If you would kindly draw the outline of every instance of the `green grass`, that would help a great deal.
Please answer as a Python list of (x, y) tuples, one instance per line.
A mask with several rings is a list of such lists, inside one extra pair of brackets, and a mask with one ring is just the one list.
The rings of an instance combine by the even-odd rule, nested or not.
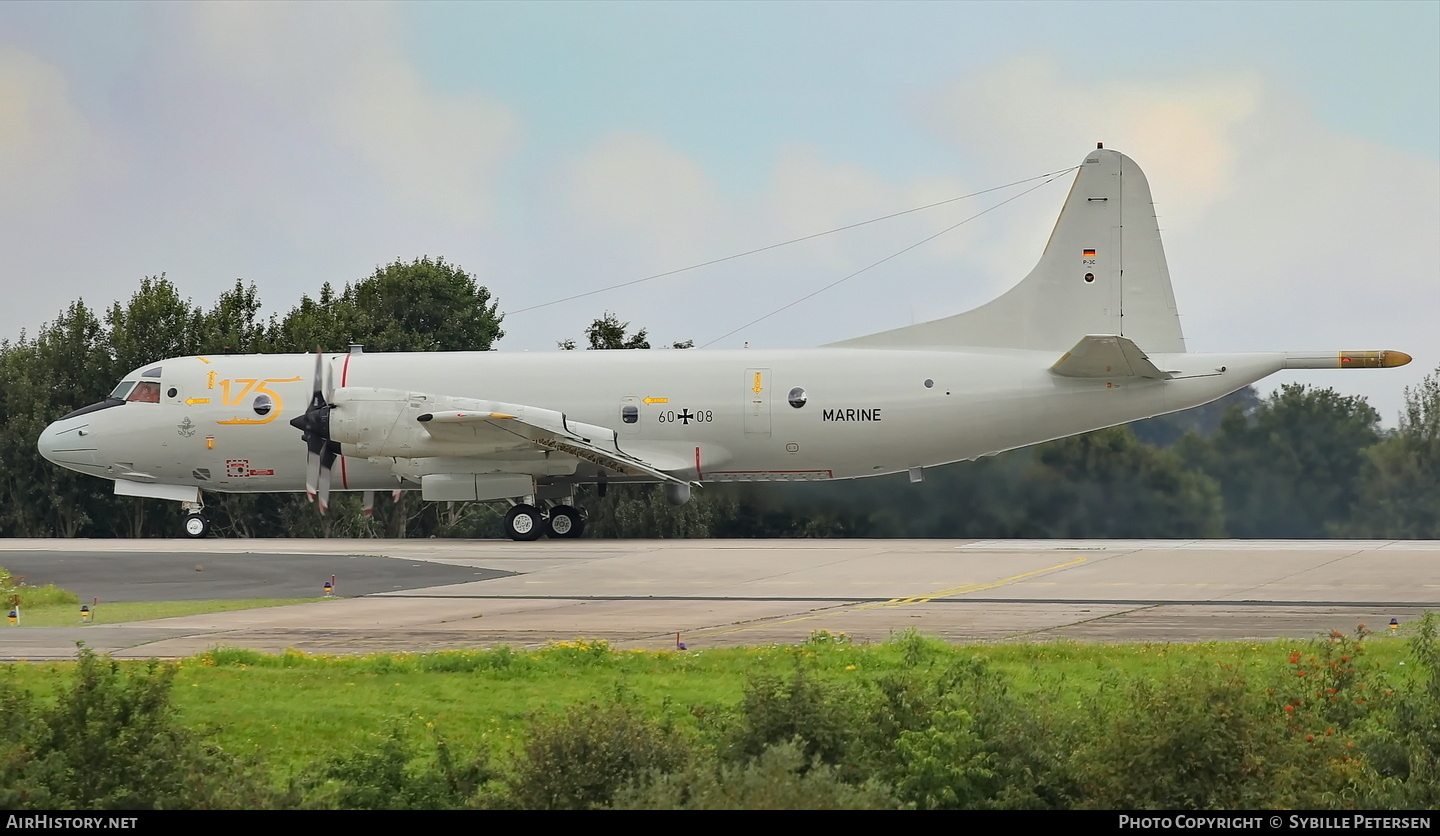
[[(310, 655), (295, 651), (274, 655), (224, 647), (180, 661), (173, 695), (184, 723), (214, 732), (214, 743), (235, 754), (258, 754), (281, 770), (299, 770), (327, 752), (369, 746), (398, 725), (418, 734), (432, 727), (460, 746), (484, 746), (499, 754), (518, 746), (533, 713), (558, 711), (575, 704), (607, 701), (621, 688), (680, 725), (699, 732), (704, 717), (732, 710), (753, 675), (787, 676), (801, 663), (823, 680), (860, 684), (903, 669), (936, 670), (958, 659), (977, 659), (1008, 676), (1016, 692), (1059, 702), (1078, 711), (1099, 711), (1115, 697), (1118, 682), (1137, 679), (1159, 680), (1185, 668), (1227, 666), (1258, 672), (1281, 668), (1291, 653), (1312, 647), (1304, 641), (1107, 645), (1064, 643), (954, 646), (908, 633), (878, 646), (814, 640), (800, 646), (771, 646), (687, 651), (617, 651), (598, 641), (559, 642), (537, 651), (494, 650), (355, 656)], [(1398, 682), (1404, 675), (1405, 642), (1386, 635), (1367, 638), (1364, 652), (1379, 674)], [(74, 663), (10, 665), (2, 674), (40, 694), (47, 694)]]
[[(336, 599), (321, 598), (219, 600), (156, 602), (126, 602), (104, 603), (92, 608), (90, 624), (113, 624), (199, 614), (236, 611)], [(52, 627), (81, 625), (80, 604), (75, 602), (25, 606), (22, 599), (19, 624), (24, 626)]]

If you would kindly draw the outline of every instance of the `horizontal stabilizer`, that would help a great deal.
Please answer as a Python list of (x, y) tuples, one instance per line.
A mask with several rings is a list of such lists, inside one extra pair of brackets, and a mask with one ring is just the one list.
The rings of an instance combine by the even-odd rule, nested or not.
[(1052, 366), (1052, 371), (1061, 376), (1077, 378), (1104, 378), (1135, 377), (1166, 380), (1175, 376), (1155, 366), (1144, 352), (1131, 340), (1123, 336), (1109, 335), (1090, 335), (1083, 338)]

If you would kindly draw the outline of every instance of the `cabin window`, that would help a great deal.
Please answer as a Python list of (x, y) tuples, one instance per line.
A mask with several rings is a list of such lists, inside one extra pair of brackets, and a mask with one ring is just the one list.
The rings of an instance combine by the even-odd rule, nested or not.
[(160, 403), (160, 383), (156, 381), (140, 381), (124, 400), (131, 402), (137, 402)]
[(627, 404), (622, 407), (621, 413), (622, 421), (628, 424), (633, 424), (638, 422), (639, 410), (637, 406)]
[(788, 397), (789, 404), (794, 408), (798, 409), (802, 407), (806, 404), (808, 397), (804, 389), (799, 386), (790, 390)]
[(256, 414), (263, 417), (269, 414), (273, 408), (273, 400), (269, 395), (261, 394), (256, 396), (253, 402), (253, 409)]

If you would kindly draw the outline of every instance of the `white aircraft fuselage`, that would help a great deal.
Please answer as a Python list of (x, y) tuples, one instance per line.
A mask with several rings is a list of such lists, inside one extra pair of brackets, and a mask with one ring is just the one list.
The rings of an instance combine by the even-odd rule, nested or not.
[[(325, 359), (340, 390), (365, 387), (517, 403), (544, 403), (577, 421), (617, 429), (620, 449), (691, 481), (796, 481), (869, 476), (968, 460), (1043, 441), (1204, 404), (1285, 367), (1284, 354), (1188, 355), (1157, 358), (1181, 374), (1169, 381), (1119, 377), (1109, 380), (1065, 378), (1053, 373), (1054, 353), (1002, 349), (951, 351), (822, 348), (772, 351), (621, 351), (507, 355), (499, 352), (334, 354)], [(56, 463), (98, 476), (233, 492), (303, 491), (306, 477), (303, 448), (289, 420), (304, 411), (310, 392), (314, 354), (186, 357), (161, 362), (159, 403), (136, 401), (58, 421), (45, 431), (40, 445)], [(334, 487), (344, 490), (387, 490), (402, 486), (392, 456), (370, 457), (344, 443)], [(491, 455), (499, 472), (527, 472), (538, 477), (597, 477), (581, 460), (526, 448), (507, 458)], [(634, 407), (633, 424), (621, 412)]]
[(405, 353), (199, 356), (165, 359), (127, 376), (111, 398), (55, 421), (37, 441), (42, 454), (59, 465), (115, 481), (116, 493), (179, 500), (188, 511), (187, 534), (203, 537), (202, 492), (310, 491), (324, 503), (329, 490), (420, 489), (429, 500), (505, 500), (513, 503), (505, 530), (514, 539), (579, 535), (584, 517), (571, 505), (575, 484), (629, 481), (667, 482), (673, 501), (685, 501), (691, 486), (724, 481), (802, 481), (852, 478), (907, 471), (918, 480), (924, 469), (1201, 405), (1286, 368), (1374, 368), (1402, 365), (1411, 359), (1398, 351), (1187, 354), (1148, 185), (1135, 162), (1112, 150), (1087, 154), (1038, 266), (1008, 293), (973, 311), (813, 349)]

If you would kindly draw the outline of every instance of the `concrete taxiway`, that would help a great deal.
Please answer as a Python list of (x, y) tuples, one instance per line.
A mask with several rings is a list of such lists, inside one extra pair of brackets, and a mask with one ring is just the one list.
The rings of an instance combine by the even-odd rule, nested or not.
[(1440, 541), (865, 541), (377, 541), (253, 540), (163, 541), (0, 540), (0, 564), (36, 584), (55, 582), (90, 600), (185, 600), (316, 595), (333, 574), (342, 600), (114, 625), (102, 623), (61, 628), (0, 627), (0, 659), (70, 658), (78, 641), (118, 657), (179, 657), (221, 646), (328, 653), (435, 650), (508, 644), (527, 647), (582, 636), (634, 648), (674, 647), (677, 634), (692, 649), (725, 645), (800, 642), (816, 630), (848, 633), (857, 641), (878, 641), (908, 627), (955, 642), (1051, 640), (1167, 642), (1312, 636), (1332, 630), (1384, 629), (1392, 617), (1405, 624), (1440, 606)]

